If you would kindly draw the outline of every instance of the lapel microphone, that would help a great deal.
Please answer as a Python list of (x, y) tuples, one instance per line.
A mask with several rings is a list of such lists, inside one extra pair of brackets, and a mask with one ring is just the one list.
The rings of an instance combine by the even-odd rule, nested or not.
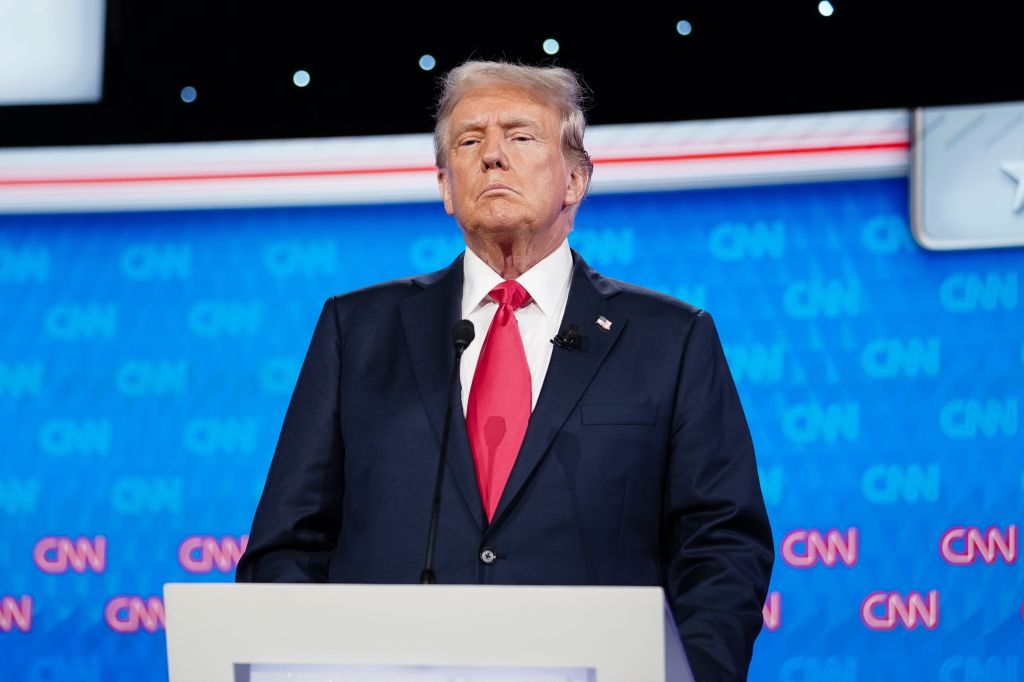
[(566, 330), (555, 336), (551, 341), (555, 346), (568, 350), (580, 350), (580, 341), (579, 328), (575, 323), (571, 323)]

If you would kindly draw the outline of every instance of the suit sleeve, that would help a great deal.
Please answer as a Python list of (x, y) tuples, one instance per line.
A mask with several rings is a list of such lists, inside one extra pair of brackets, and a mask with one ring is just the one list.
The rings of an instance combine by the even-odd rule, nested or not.
[(340, 362), (341, 342), (336, 304), (333, 298), (326, 301), (317, 323), (287, 411), (261, 499), (258, 505), (246, 549), (237, 566), (236, 577), (237, 582), (323, 582), (327, 581), (329, 557), (336, 544), (341, 522), (344, 453), (339, 410)]
[(702, 310), (694, 319), (684, 346), (673, 415), (671, 448), (666, 485), (664, 555), (667, 596), (696, 679), (703, 682), (746, 680), (755, 638), (763, 625), (762, 612), (774, 559), (774, 543), (760, 487), (752, 441), (736, 389), (712, 317)]

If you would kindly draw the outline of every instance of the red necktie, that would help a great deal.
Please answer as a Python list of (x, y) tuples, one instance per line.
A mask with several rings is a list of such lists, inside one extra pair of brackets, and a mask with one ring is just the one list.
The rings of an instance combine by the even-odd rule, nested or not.
[(516, 281), (508, 280), (495, 287), (488, 295), (499, 305), (487, 332), (475, 370), (468, 402), (466, 418), (469, 439), (475, 463), (479, 489), (487, 519), (491, 521), (523, 440), (531, 412), (532, 393), (530, 373), (517, 321), (514, 312), (530, 299), (528, 292)]

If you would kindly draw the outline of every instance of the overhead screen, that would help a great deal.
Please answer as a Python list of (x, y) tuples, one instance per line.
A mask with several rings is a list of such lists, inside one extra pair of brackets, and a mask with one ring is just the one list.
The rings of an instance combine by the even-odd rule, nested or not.
[(94, 103), (101, 100), (105, 27), (105, 0), (0, 0), (0, 105), (28, 105)]

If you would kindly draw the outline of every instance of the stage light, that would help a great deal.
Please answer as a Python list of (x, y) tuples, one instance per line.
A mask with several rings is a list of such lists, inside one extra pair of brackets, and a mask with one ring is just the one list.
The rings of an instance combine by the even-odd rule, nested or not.
[(191, 103), (195, 101), (197, 97), (197, 91), (195, 87), (191, 86), (186, 86), (181, 89), (180, 93), (180, 97), (183, 102), (187, 103)]
[(834, 9), (832, 3), (827, 0), (822, 0), (818, 5), (818, 10), (821, 15), (825, 17), (829, 17), (833, 15)]
[(418, 63), (420, 68), (425, 71), (429, 71), (434, 69), (436, 65), (436, 60), (432, 55), (426, 54), (421, 56)]
[(301, 88), (305, 87), (309, 84), (311, 79), (310, 75), (307, 71), (303, 70), (297, 70), (293, 75), (293, 82), (296, 86)]
[(545, 53), (549, 55), (553, 55), (559, 52), (560, 46), (557, 40), (551, 38), (544, 40), (542, 47)]
[(679, 35), (686, 36), (690, 35), (692, 31), (692, 26), (690, 22), (686, 20), (679, 20), (676, 25), (676, 30)]

